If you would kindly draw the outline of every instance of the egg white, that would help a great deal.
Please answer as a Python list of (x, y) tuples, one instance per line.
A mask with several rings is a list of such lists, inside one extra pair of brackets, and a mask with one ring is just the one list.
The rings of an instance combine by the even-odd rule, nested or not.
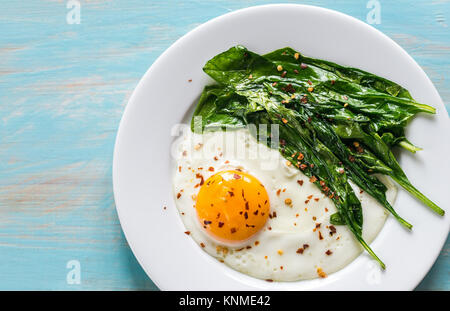
[[(292, 281), (322, 277), (341, 269), (353, 261), (363, 250), (350, 231), (346, 226), (334, 226), (337, 232), (331, 235), (329, 216), (337, 211), (333, 202), (320, 191), (303, 173), (293, 166), (289, 166), (278, 150), (271, 149), (256, 140), (247, 129), (228, 131), (219, 131), (196, 134), (187, 129), (176, 145), (175, 156), (176, 167), (174, 171), (173, 182), (175, 201), (187, 232), (204, 251), (236, 270), (257, 278), (276, 281)], [(195, 200), (199, 190), (197, 174), (201, 174), (205, 180), (218, 171), (240, 168), (256, 177), (265, 187), (269, 195), (271, 212), (276, 212), (276, 217), (268, 219), (265, 228), (243, 243), (232, 245), (225, 245), (208, 235), (198, 220), (195, 205)], [(364, 221), (363, 230), (363, 237), (367, 243), (371, 243), (384, 225), (387, 215), (386, 210), (373, 198), (352, 184), (354, 190), (362, 204)], [(378, 176), (388, 189), (386, 194), (389, 202), (393, 205), (396, 195), (396, 188), (391, 181), (383, 176)], [(291, 207), (285, 203), (286, 198), (292, 200)], [(299, 185), (298, 180), (303, 181), (303, 186)], [(208, 171), (211, 166), (215, 171)], [(298, 249), (305, 249), (299, 254)]]

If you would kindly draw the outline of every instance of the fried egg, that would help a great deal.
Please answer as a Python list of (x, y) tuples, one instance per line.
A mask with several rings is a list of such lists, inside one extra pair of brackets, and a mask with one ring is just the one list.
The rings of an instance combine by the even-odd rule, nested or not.
[[(325, 277), (351, 263), (363, 250), (347, 227), (330, 225), (329, 218), (337, 210), (332, 201), (325, 195), (299, 170), (288, 163), (278, 151), (258, 142), (247, 129), (228, 131), (215, 131), (198, 134), (186, 129), (175, 145), (174, 155), (175, 163), (173, 178), (174, 199), (184, 225), (186, 238), (191, 238), (207, 253), (228, 266), (247, 275), (270, 281), (292, 281)], [(362, 237), (370, 244), (382, 228), (388, 215), (384, 208), (372, 197), (351, 184), (362, 205), (364, 221)], [(378, 176), (387, 187), (387, 199), (393, 205), (396, 195), (396, 188), (389, 179)]]

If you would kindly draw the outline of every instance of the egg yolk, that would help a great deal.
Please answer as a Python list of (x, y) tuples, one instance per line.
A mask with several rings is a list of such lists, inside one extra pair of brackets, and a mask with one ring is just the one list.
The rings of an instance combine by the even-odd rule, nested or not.
[(252, 175), (236, 170), (229, 170), (216, 173), (206, 180), (202, 186), (197, 197), (196, 205), (195, 205), (200, 222), (205, 229), (212, 237), (225, 242), (238, 242), (246, 240), (262, 229), (266, 222), (270, 211), (270, 204), (268, 195), (264, 186)]

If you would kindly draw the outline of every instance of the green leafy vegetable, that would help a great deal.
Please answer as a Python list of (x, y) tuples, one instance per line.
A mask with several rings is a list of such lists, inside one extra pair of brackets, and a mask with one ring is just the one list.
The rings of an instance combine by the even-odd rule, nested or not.
[[(411, 184), (392, 153), (392, 147), (399, 146), (413, 152), (420, 150), (405, 137), (404, 130), (410, 119), (420, 112), (435, 113), (434, 108), (415, 101), (407, 90), (393, 82), (358, 69), (341, 66), (331, 62), (306, 57), (290, 48), (281, 49), (262, 56), (252, 52), (241, 46), (236, 46), (214, 57), (202, 69), (219, 84), (206, 87), (196, 108), (192, 122), (192, 130), (219, 130), (244, 127), (253, 123), (258, 129), (261, 124), (278, 125), (278, 134), (256, 131), (257, 140), (264, 141), (272, 148), (278, 147), (283, 156), (307, 176), (333, 201), (338, 211), (330, 217), (330, 223), (337, 225), (347, 225), (355, 237), (373, 258), (384, 268), (383, 264), (362, 238), (363, 221), (361, 204), (349, 184), (350, 180), (373, 197), (389, 211), (401, 224), (410, 229), (412, 225), (398, 215), (386, 198), (386, 187), (373, 173), (387, 175), (442, 216), (445, 212), (428, 199)], [(301, 159), (293, 155), (302, 154)], [(261, 139), (263, 135), (271, 139)]]

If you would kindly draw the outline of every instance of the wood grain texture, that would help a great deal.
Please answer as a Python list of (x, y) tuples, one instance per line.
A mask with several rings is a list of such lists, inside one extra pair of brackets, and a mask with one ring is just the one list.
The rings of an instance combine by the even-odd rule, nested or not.
[[(244, 7), (279, 1), (198, 0), (106, 1), (81, 1), (81, 23), (69, 25), (66, 21), (66, 1), (0, 1), (0, 8), (0, 123), (0, 290), (28, 290), (33, 289), (66, 290), (116, 290), (157, 289), (137, 263), (123, 236), (114, 206), (111, 177), (112, 154), (116, 132), (123, 110), (131, 93), (146, 70), (159, 55), (178, 38), (200, 24), (216, 16)], [(381, 0), (381, 24), (375, 26), (399, 43), (423, 68), (436, 86), (448, 108), (450, 97), (450, 38), (449, 33), (450, 13), (450, 0), (385, 1)], [(449, 290), (450, 261), (448, 252), (450, 244), (449, 240), (431, 271), (418, 288), (424, 290)], [(365, 1), (335, 0), (307, 1), (285, 1), (280, 2), (307, 3), (338, 10), (365, 21), (368, 10)], [(81, 265), (81, 285), (69, 285), (66, 281), (68, 260), (78, 260)]]

